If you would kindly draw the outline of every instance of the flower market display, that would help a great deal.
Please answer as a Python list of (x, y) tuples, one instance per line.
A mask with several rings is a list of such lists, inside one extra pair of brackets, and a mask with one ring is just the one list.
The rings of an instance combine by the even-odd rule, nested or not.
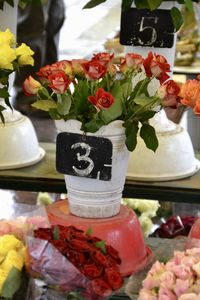
[[(37, 95), (37, 101), (32, 104), (35, 108), (49, 112), (50, 116), (54, 119), (58, 120), (62, 119), (66, 121), (72, 119), (80, 121), (82, 125), (81, 130), (85, 132), (90, 132), (94, 133), (102, 127), (116, 120), (121, 120), (125, 129), (126, 139), (126, 145), (129, 151), (133, 151), (137, 144), (137, 134), (139, 133), (148, 148), (155, 151), (158, 146), (158, 142), (154, 128), (147, 122), (163, 107), (177, 107), (180, 88), (174, 81), (169, 79), (170, 66), (164, 56), (150, 52), (144, 59), (140, 54), (129, 53), (122, 58), (120, 64), (113, 64), (114, 54), (104, 53), (94, 54), (91, 60), (80, 59), (64, 60), (42, 67), (37, 73), (37, 80), (30, 76), (25, 80), (23, 87), (26, 96)], [(149, 90), (151, 86), (157, 84), (158, 88), (151, 93)], [(133, 76), (135, 80), (135, 86), (132, 86)]]
[[(34, 63), (33, 56), (34, 52), (23, 42), (20, 46), (16, 45), (16, 40), (14, 35), (8, 28), (4, 31), (0, 31), (0, 95), (1, 99), (4, 99), (6, 105), (8, 105), (12, 110), (12, 106), (10, 102), (9, 85), (9, 76), (14, 72), (27, 65), (32, 65), (32, 67)], [(7, 108), (2, 104), (0, 103), (0, 117), (2, 122), (4, 123), (4, 118), (3, 111)]]
[(161, 262), (157, 261), (152, 266), (142, 284), (142, 288), (139, 294), (138, 300), (154, 300), (158, 299), (177, 300), (196, 300), (200, 299), (200, 248), (192, 248), (185, 251), (175, 251), (173, 257), (165, 264)]

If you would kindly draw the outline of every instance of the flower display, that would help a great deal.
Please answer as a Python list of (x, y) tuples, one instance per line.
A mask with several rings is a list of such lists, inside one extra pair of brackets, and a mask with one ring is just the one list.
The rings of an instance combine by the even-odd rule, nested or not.
[(124, 198), (122, 203), (133, 209), (136, 214), (137, 215), (144, 234), (144, 236), (149, 236), (149, 235), (152, 231), (153, 223), (151, 219), (156, 216), (156, 214), (160, 206), (159, 202), (156, 200), (148, 200), (140, 199), (128, 198)]
[(40, 228), (34, 231), (34, 237), (29, 239), (28, 244), (28, 254), (29, 252), (28, 268), (30, 275), (34, 277), (38, 277), (44, 280), (47, 285), (55, 286), (65, 293), (79, 292), (80, 296), (93, 300), (102, 299), (109, 296), (115, 291), (122, 287), (123, 283), (123, 278), (120, 273), (119, 268), (121, 261), (117, 251), (112, 246), (108, 245), (97, 237), (92, 236), (90, 229), (85, 233), (81, 230), (73, 226), (65, 226), (57, 225), (50, 228)]
[[(81, 130), (85, 132), (95, 132), (105, 125), (116, 120), (122, 120), (126, 136), (126, 145), (129, 151), (133, 151), (137, 143), (137, 134), (139, 133), (148, 148), (155, 151), (158, 145), (158, 142), (154, 128), (149, 124), (149, 120), (163, 107), (176, 107), (178, 103), (179, 86), (169, 78), (170, 66), (165, 58), (161, 55), (151, 52), (145, 58), (138, 54), (132, 53), (127, 53), (121, 60), (119, 64), (113, 63), (115, 55), (104, 52), (94, 54), (90, 60), (82, 59), (63, 60), (43, 67), (37, 72), (37, 79), (30, 76), (26, 79), (23, 85), (24, 92), (28, 96), (37, 95), (36, 100), (31, 106), (48, 112), (53, 119), (63, 119), (66, 121), (70, 119), (75, 119), (80, 121), (82, 125)], [(152, 87), (156, 86), (155, 90)]]
[(21, 272), (24, 266), (25, 260), (25, 253), (26, 249), (23, 243), (12, 234), (6, 234), (0, 237), (0, 296), (7, 299), (8, 298), (10, 299), (18, 289), (20, 285)]
[[(18, 46), (16, 46), (15, 36), (13, 34), (8, 28), (4, 31), (0, 31), (0, 97), (4, 100), (6, 105), (7, 105), (12, 109), (9, 99), (10, 95), (9, 94), (9, 78), (10, 74), (14, 72), (19, 70), (19, 68), (28, 65), (33, 65), (34, 63), (33, 57), (34, 52), (24, 43)], [(5, 106), (0, 104), (0, 118), (4, 124), (4, 118), (2, 111), (6, 109)]]
[(200, 248), (192, 248), (185, 251), (175, 251), (173, 257), (165, 264), (161, 262), (157, 261), (153, 264), (146, 277), (142, 283), (142, 288), (139, 294), (138, 300), (154, 300), (158, 299), (179, 300), (195, 300), (200, 298)]
[[(136, 8), (141, 9), (147, 9), (151, 10), (151, 11), (159, 8), (161, 4), (166, 2), (170, 0), (157, 0), (159, 1), (151, 0), (147, 0), (149, 1), (143, 0), (132, 0), (128, 1), (126, 0), (122, 0), (122, 9), (126, 9), (131, 7), (134, 4)], [(171, 15), (174, 25), (175, 29), (178, 30), (181, 26), (183, 23), (183, 19), (181, 11), (176, 7), (174, 6), (171, 10)], [(192, 10), (192, 6), (193, 2), (199, 3), (199, 0), (177, 0), (172, 2), (174, 2), (174, 5), (176, 1), (177, 4), (183, 4), (190, 10)], [(90, 0), (89, 2), (85, 4), (84, 8), (92, 8), (102, 3), (106, 2), (106, 0)]]

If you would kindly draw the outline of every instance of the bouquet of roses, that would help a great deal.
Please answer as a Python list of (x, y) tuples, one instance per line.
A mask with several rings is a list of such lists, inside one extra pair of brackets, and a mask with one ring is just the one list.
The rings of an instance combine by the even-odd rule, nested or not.
[(86, 233), (72, 226), (65, 227), (60, 225), (57, 225), (50, 228), (40, 228), (34, 231), (34, 236), (28, 238), (28, 257), (27, 268), (29, 273), (32, 277), (42, 279), (47, 286), (62, 291), (64, 295), (76, 294), (79, 299), (90, 299), (92, 300), (103, 299), (109, 296), (123, 285), (123, 279), (119, 270), (120, 259), (117, 252), (114, 248), (98, 238), (91, 235), (90, 228)]
[(200, 299), (200, 248), (192, 248), (185, 251), (175, 251), (173, 256), (166, 264), (156, 261), (151, 268), (148, 273), (142, 284), (142, 288), (139, 294), (138, 300), (155, 300), (159, 299), (178, 300), (195, 300)]

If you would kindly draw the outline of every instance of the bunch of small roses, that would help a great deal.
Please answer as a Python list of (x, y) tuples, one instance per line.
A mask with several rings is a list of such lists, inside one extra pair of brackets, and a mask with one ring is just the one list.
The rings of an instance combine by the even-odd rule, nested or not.
[(34, 238), (30, 238), (28, 242), (29, 260), (29, 264), (28, 269), (32, 277), (38, 276), (44, 280), (47, 285), (56, 286), (65, 293), (69, 293), (73, 291), (78, 292), (86, 299), (103, 299), (111, 295), (114, 291), (119, 289), (124, 282), (119, 270), (119, 265), (121, 261), (116, 250), (112, 246), (104, 244), (105, 242), (96, 237), (92, 236), (88, 229), (86, 233), (72, 226), (66, 227), (59, 225), (48, 228), (40, 228), (34, 231)]
[[(81, 122), (81, 130), (85, 132), (96, 132), (102, 127), (116, 120), (121, 120), (125, 129), (126, 141), (126, 145), (129, 151), (133, 151), (137, 143), (137, 135), (139, 132), (147, 147), (155, 151), (158, 145), (155, 131), (148, 121), (163, 107), (177, 107), (180, 88), (174, 81), (169, 79), (170, 66), (165, 58), (161, 55), (151, 52), (145, 57), (135, 53), (128, 53), (121, 59), (119, 64), (114, 64), (114, 54), (104, 53), (93, 54), (91, 60), (80, 59), (64, 60), (42, 67), (37, 73), (37, 80), (30, 76), (25, 80), (23, 87), (24, 91), (27, 96), (36, 95), (36, 100), (31, 106), (41, 110), (47, 111), (53, 119), (63, 119), (66, 121), (70, 119), (74, 119)], [(150, 95), (149, 88), (150, 84), (153, 86), (155, 81), (156, 88)]]
[(165, 264), (158, 261), (155, 262), (148, 273), (142, 284), (142, 288), (140, 291), (138, 300), (157, 300), (161, 299), (176, 300), (196, 300), (200, 299), (200, 248), (192, 248), (185, 251), (175, 251), (173, 257)]

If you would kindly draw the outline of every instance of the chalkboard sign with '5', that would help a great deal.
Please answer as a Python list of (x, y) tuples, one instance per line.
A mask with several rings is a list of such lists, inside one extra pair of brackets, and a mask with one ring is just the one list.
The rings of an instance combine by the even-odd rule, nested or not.
[(154, 47), (161, 48), (172, 48), (174, 43), (174, 27), (170, 13), (170, 10), (160, 9), (155, 10), (151, 11), (147, 9), (142, 9), (130, 8), (122, 11), (121, 18), (120, 42), (122, 45), (131, 46)]
[(73, 133), (63, 132), (58, 134), (56, 142), (56, 167), (57, 171), (63, 174), (78, 176), (83, 177), (93, 178), (106, 181), (111, 179), (112, 173), (112, 142), (108, 139), (100, 137), (93, 136), (89, 136)]

